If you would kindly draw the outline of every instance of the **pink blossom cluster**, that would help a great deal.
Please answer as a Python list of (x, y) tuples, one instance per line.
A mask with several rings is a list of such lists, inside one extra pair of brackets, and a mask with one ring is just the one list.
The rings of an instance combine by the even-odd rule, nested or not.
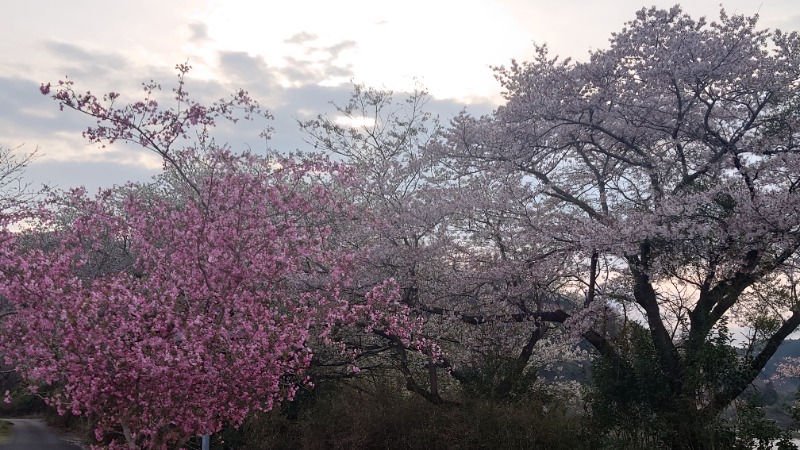
[(15, 314), (3, 320), (0, 347), (8, 364), (13, 364), (35, 392), (41, 392), (58, 410), (98, 417), (97, 437), (100, 441), (148, 448), (177, 448), (191, 436), (216, 432), (225, 424), (238, 425), (252, 411), (271, 409), (278, 402), (292, 399), (298, 386), (309, 382), (308, 371), (316, 341), (335, 344), (335, 329), (380, 330), (410, 345), (417, 322), (408, 318), (393, 281), (388, 280), (366, 291), (353, 288), (353, 255), (331, 242), (331, 222), (353, 216), (348, 205), (325, 184), (340, 178), (345, 186), (348, 172), (320, 158), (272, 160), (220, 150), (203, 153), (186, 149), (182, 155), (202, 164), (193, 179), (197, 191), (185, 183), (177, 183), (168, 196), (140, 184), (90, 197), (80, 188), (50, 202), (50, 209), (41, 213), (38, 226), (23, 233), (2, 232), (0, 293), (15, 307)]

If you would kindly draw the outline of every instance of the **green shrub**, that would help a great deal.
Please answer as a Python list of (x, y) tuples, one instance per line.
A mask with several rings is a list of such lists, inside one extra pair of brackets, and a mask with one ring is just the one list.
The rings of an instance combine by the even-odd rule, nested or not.
[(434, 405), (399, 388), (395, 381), (388, 377), (355, 382), (321, 385), (313, 394), (299, 400), (301, 405), (285, 405), (281, 410), (251, 418), (237, 430), (229, 429), (215, 438), (226, 449), (273, 449), (555, 449), (586, 449), (580, 432), (581, 420), (579, 412), (566, 407), (566, 402), (540, 399), (533, 395), (510, 402), (466, 394), (458, 404)]

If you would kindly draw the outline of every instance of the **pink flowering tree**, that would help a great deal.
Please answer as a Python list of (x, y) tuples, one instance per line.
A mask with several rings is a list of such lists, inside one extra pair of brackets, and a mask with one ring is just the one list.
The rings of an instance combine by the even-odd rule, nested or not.
[[(355, 357), (341, 338), (343, 331), (378, 333), (411, 348), (417, 323), (409, 319), (394, 282), (388, 278), (356, 287), (352, 278), (354, 255), (330, 241), (336, 222), (352, 220), (353, 209), (331, 185), (348, 186), (351, 172), (322, 158), (266, 158), (214, 148), (206, 138), (215, 118), (226, 117), (238, 106), (250, 114), (258, 108), (243, 92), (208, 109), (186, 98), (182, 80), (176, 95), (181, 107), (162, 111), (154, 99), (117, 108), (118, 95), (109, 93), (104, 100), (74, 92), (71, 83), (61, 83), (53, 95), (64, 107), (87, 113), (99, 121), (85, 133), (91, 140), (106, 143), (121, 139), (136, 142), (164, 157), (167, 171), (158, 184), (129, 186), (88, 197), (81, 188), (53, 198), (43, 206), (36, 224), (23, 233), (3, 232), (0, 291), (15, 311), (3, 321), (0, 347), (5, 357), (28, 382), (33, 393), (42, 392), (58, 410), (96, 417), (98, 446), (141, 448), (180, 448), (193, 436), (216, 432), (225, 424), (239, 425), (250, 412), (271, 409), (276, 403), (292, 399), (299, 385), (309, 384), (308, 368), (317, 351), (326, 346)], [(202, 146), (175, 149), (176, 142), (199, 128)]]
[[(602, 353), (614, 359), (619, 353), (599, 314), (610, 309), (646, 325), (672, 412), (668, 440), (674, 448), (702, 448), (703, 433), (695, 425), (709, 423), (751, 383), (784, 339), (800, 325), (800, 305), (790, 293), (794, 292), (800, 235), (800, 151), (798, 147), (800, 76), (800, 36), (757, 28), (757, 19), (721, 13), (718, 21), (693, 20), (676, 7), (669, 10), (643, 9), (619, 32), (612, 35), (608, 49), (593, 52), (587, 62), (562, 61), (540, 46), (533, 60), (497, 70), (507, 102), (490, 116), (477, 118), (464, 114), (454, 119), (439, 150), (457, 177), (484, 173), (497, 180), (515, 177), (526, 194), (518, 197), (530, 214), (531, 238), (551, 242), (550, 251), (572, 256), (574, 282), (565, 288), (584, 294), (586, 310), (567, 321)], [(708, 351), (728, 320), (752, 327), (751, 319), (767, 317), (777, 323), (733, 366), (720, 373), (705, 363)]]

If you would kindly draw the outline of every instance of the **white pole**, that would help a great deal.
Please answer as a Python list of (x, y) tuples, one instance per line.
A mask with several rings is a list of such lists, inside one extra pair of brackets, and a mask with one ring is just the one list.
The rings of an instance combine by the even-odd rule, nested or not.
[(202, 435), (202, 450), (210, 450), (210, 435), (206, 434), (204, 435)]

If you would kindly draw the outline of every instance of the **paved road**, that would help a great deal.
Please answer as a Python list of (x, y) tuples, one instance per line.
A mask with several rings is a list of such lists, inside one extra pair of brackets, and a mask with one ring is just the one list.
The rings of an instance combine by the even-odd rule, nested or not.
[(13, 423), (13, 433), (11, 439), (6, 444), (0, 445), (0, 450), (80, 450), (80, 447), (64, 442), (50, 430), (46, 426), (42, 421), (35, 419), (2, 419)]

